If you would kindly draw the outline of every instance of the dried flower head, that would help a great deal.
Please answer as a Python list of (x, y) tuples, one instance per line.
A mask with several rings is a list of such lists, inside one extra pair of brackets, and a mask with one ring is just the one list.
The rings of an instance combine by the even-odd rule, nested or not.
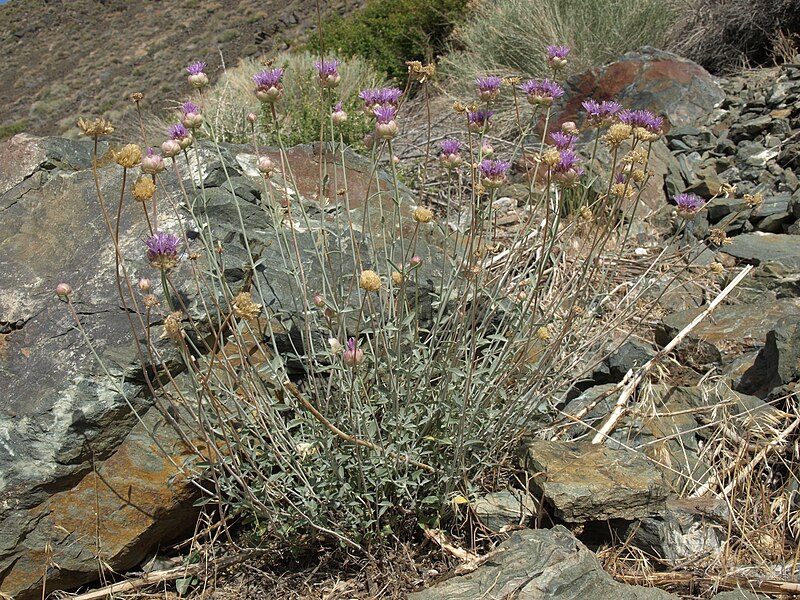
[(178, 250), (180, 246), (180, 239), (176, 236), (168, 233), (158, 232), (146, 240), (147, 252), (147, 259), (153, 267), (163, 270), (167, 270), (172, 268), (178, 264), (179, 260), (179, 255)]
[(144, 175), (140, 175), (135, 182), (132, 189), (133, 198), (138, 202), (144, 202), (152, 199), (156, 190), (156, 186), (151, 176)]
[(393, 285), (398, 286), (402, 285), (403, 279), (403, 274), (397, 271), (393, 271), (391, 274), (391, 280), (393, 284)]
[(709, 230), (707, 238), (710, 243), (716, 247), (720, 247), (731, 243), (731, 241), (728, 237), (726, 232), (720, 228), (714, 228)]
[(142, 152), (138, 145), (134, 144), (128, 144), (118, 151), (114, 153), (114, 156), (116, 163), (124, 168), (132, 168), (140, 164), (142, 157)]
[(718, 275), (724, 273), (725, 269), (724, 265), (718, 261), (714, 261), (709, 264), (709, 269), (711, 273)]
[(554, 148), (549, 148), (542, 153), (538, 158), (542, 163), (550, 167), (555, 167), (558, 163), (560, 159), (560, 151)]
[(623, 123), (615, 123), (610, 126), (608, 132), (602, 137), (603, 141), (613, 148), (613, 147), (617, 147), (627, 140), (631, 136), (632, 130), (631, 126)]
[(633, 197), (635, 193), (634, 188), (630, 184), (623, 182), (617, 182), (612, 185), (609, 192), (611, 197), (620, 199), (621, 198), (629, 199)]
[(381, 280), (379, 275), (374, 270), (365, 270), (361, 272), (360, 281), (360, 287), (368, 292), (376, 292), (380, 290), (381, 286)]
[(425, 81), (426, 79), (431, 78), (435, 75), (436, 68), (434, 64), (422, 65), (421, 61), (412, 60), (405, 63), (408, 68), (408, 72), (411, 78), (421, 83)]
[(140, 103), (143, 99), (145, 95), (141, 92), (135, 92), (129, 95), (129, 97), (132, 102), (136, 104)]
[(413, 220), (419, 223), (424, 223), (422, 224), (430, 223), (433, 219), (433, 212), (429, 209), (421, 206), (415, 208), (412, 214)]
[(110, 121), (108, 121), (102, 118), (97, 118), (92, 121), (81, 118), (78, 119), (77, 125), (83, 135), (95, 138), (113, 133), (114, 129)]
[(551, 333), (549, 327), (545, 325), (546, 326), (541, 326), (537, 329), (536, 334), (537, 339), (541, 341), (548, 341), (551, 337)]
[(157, 297), (153, 294), (145, 294), (142, 300), (144, 305), (147, 309), (151, 309), (157, 307), (159, 304)]
[(164, 337), (168, 338), (176, 342), (181, 340), (183, 336), (182, 323), (182, 314), (178, 310), (169, 314), (164, 321)]
[(736, 185), (727, 183), (723, 183), (720, 185), (719, 192), (727, 198), (733, 196), (737, 190)]
[(764, 198), (763, 193), (759, 192), (755, 194), (745, 194), (743, 198), (746, 204), (749, 208), (754, 209), (760, 207), (763, 203)]
[(250, 292), (240, 292), (233, 300), (233, 312), (236, 317), (241, 319), (250, 320), (257, 318), (261, 312), (263, 305), (253, 302)]

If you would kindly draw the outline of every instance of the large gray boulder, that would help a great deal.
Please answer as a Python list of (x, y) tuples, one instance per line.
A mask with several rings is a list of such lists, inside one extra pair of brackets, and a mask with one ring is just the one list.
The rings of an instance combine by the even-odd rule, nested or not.
[[(184, 466), (203, 450), (200, 434), (184, 427), (184, 438), (172, 425), (171, 414), (155, 402), (141, 363), (144, 337), (131, 333), (139, 318), (121, 304), (114, 273), (115, 255), (99, 205), (92, 172), (91, 143), (19, 135), (0, 145), (0, 415), (0, 589), (20, 600), (41, 597), (44, 570), (48, 591), (72, 588), (98, 578), (98, 563), (120, 572), (137, 564), (155, 544), (190, 533), (197, 514), (193, 504), (198, 492)], [(336, 224), (347, 220), (336, 186), (341, 184), (342, 166), (327, 152), (329, 182), (321, 191), (331, 201), (295, 231), (299, 252), (307, 270), (309, 289), (300, 290), (277, 250), (283, 224), (271, 227), (255, 156), (245, 147), (226, 146), (219, 150), (200, 145), (198, 161), (178, 162), (192, 201), (199, 207), (188, 174), (205, 187), (211, 230), (224, 246), (226, 280), (234, 291), (244, 284), (250, 262), (240, 219), (240, 210), (251, 251), (262, 258), (252, 281), (254, 300), (267, 306), (281, 323), (272, 347), (289, 352), (302, 351), (301, 325), (308, 299), (320, 290), (320, 266), (314, 251), (323, 226), (332, 240), (337, 240)], [(386, 175), (374, 176), (369, 162), (350, 154), (345, 158), (352, 222), (368, 224), (396, 206), (387, 193)], [(273, 205), (323, 205), (312, 196), (319, 192), (319, 149), (307, 146), (288, 150), (295, 178), (291, 182), (275, 176)], [(141, 209), (126, 190), (120, 220), (120, 248), (132, 282), (145, 275), (158, 282), (158, 274), (146, 261), (143, 240), (150, 235)], [(177, 176), (166, 172), (160, 185), (159, 229), (189, 234), (187, 253), (200, 252), (199, 229), (184, 212), (168, 211), (166, 196), (177, 202), (184, 200)], [(99, 171), (100, 188), (114, 219), (121, 188), (121, 167), (104, 154)], [(193, 274), (186, 260), (170, 274), (191, 315), (202, 315), (200, 299), (189, 292)], [(395, 241), (356, 232), (368, 258), (381, 257)], [(436, 252), (421, 240), (416, 251), (426, 260), (416, 279), (421, 287), (432, 281), (437, 271), (430, 257)], [(72, 299), (86, 337), (78, 330), (67, 306), (53, 293), (59, 280), (72, 284)], [(153, 309), (152, 338), (161, 336), (164, 309)], [(401, 212), (409, 213), (408, 196), (401, 196)], [(160, 283), (154, 283), (154, 292), (163, 299)], [(368, 201), (372, 210), (365, 218), (362, 209)], [(345, 274), (349, 265), (343, 259), (338, 268)], [(166, 353), (169, 342), (157, 342)]]

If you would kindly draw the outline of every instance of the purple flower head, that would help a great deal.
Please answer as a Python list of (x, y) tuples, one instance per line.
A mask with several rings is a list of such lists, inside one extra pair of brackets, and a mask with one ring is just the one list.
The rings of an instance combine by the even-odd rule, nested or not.
[(334, 107), (333, 112), (342, 112), (343, 110), (341, 101), (339, 101)]
[(198, 61), (189, 65), (185, 70), (191, 75), (198, 75), (204, 72), (206, 66), (206, 62)]
[(179, 257), (178, 250), (180, 246), (180, 240), (177, 236), (167, 233), (157, 232), (145, 241), (147, 248), (147, 258), (152, 266), (163, 270), (167, 270), (177, 265), (179, 261)]
[(494, 114), (494, 112), (489, 110), (480, 109), (476, 111), (467, 111), (468, 123), (468, 130), (475, 132), (479, 132), (486, 128), (488, 128), (490, 124), (490, 119)]
[(626, 181), (626, 177), (624, 173), (621, 172), (616, 175), (614, 179), (614, 183), (618, 183), (624, 184)]
[(528, 97), (528, 101), (532, 104), (551, 105), (554, 99), (561, 97), (564, 93), (563, 89), (555, 82), (546, 79), (541, 81), (533, 80), (528, 80), (519, 87)]
[(478, 88), (478, 97), (482, 100), (487, 102), (495, 100), (499, 96), (500, 87), (502, 84), (502, 78), (495, 76), (487, 76), (489, 77), (476, 78), (475, 83)]
[(696, 214), (703, 205), (704, 201), (696, 195), (691, 193), (680, 193), (673, 196), (673, 201), (677, 207), (679, 214), (685, 218), (691, 218)]
[(550, 136), (553, 143), (558, 150), (562, 150), (569, 149), (573, 147), (577, 136), (559, 131), (555, 131)]
[(338, 74), (338, 67), (341, 62), (337, 59), (328, 61), (326, 60), (314, 62), (314, 66), (318, 71), (320, 78), (334, 76)]
[(380, 90), (372, 88), (363, 90), (359, 93), (359, 97), (363, 100), (365, 104), (365, 108), (372, 109), (376, 105), (380, 104), (378, 98)]
[(582, 102), (582, 106), (586, 111), (589, 119), (598, 122), (602, 121), (617, 113), (621, 109), (621, 105), (616, 102), (611, 101), (607, 101), (598, 102), (592, 99), (588, 99)]
[(451, 155), (458, 154), (462, 148), (462, 144), (459, 140), (455, 139), (444, 139), (439, 144), (443, 155)]
[(660, 133), (664, 118), (656, 116), (648, 110), (632, 110), (626, 109), (618, 112), (617, 114), (620, 121), (633, 127), (641, 127), (653, 133)]
[(555, 171), (560, 172), (566, 172), (575, 168), (580, 158), (575, 152), (570, 149), (561, 149), (559, 156), (559, 161), (555, 167)]
[(186, 101), (181, 105), (184, 114), (189, 114), (191, 113), (196, 114), (200, 113), (200, 108), (196, 105), (190, 101)]
[(178, 141), (184, 139), (190, 135), (188, 130), (182, 123), (178, 123), (173, 125), (169, 129), (169, 133), (170, 139)]
[(547, 50), (548, 60), (559, 59), (564, 60), (570, 51), (570, 48), (564, 45), (548, 45)]
[(387, 124), (392, 121), (393, 121), (396, 116), (397, 110), (394, 106), (388, 105), (382, 105), (373, 109), (373, 114), (375, 115), (378, 124)]
[(399, 100), (403, 93), (399, 88), (383, 88), (377, 91), (377, 101), (379, 104), (397, 106)]
[(501, 160), (483, 159), (478, 167), (482, 178), (483, 185), (488, 188), (496, 188), (502, 186), (506, 178), (506, 174), (510, 166), (510, 162)]
[(324, 60), (315, 62), (313, 66), (317, 67), (320, 84), (323, 88), (334, 88), (340, 83), (341, 77), (338, 72), (339, 60), (336, 59), (328, 61)]
[(252, 79), (256, 84), (258, 89), (262, 90), (266, 90), (272, 87), (277, 87), (280, 83), (285, 71), (279, 67), (274, 69), (265, 69), (254, 75)]
[(353, 367), (363, 362), (365, 358), (363, 351), (359, 348), (355, 339), (351, 337), (345, 342), (345, 350), (343, 354), (343, 362), (349, 366)]

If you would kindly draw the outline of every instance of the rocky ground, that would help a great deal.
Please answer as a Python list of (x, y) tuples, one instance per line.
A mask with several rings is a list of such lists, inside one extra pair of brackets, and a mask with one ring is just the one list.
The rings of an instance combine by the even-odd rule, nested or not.
[[(134, 134), (138, 131), (129, 96), (136, 91), (146, 94), (146, 110), (160, 114), (184, 100), (185, 89), (180, 75), (187, 65), (198, 60), (208, 61), (210, 78), (216, 81), (223, 69), (222, 61), (232, 67), (240, 58), (267, 55), (301, 41), (317, 24), (316, 3), (308, 0), (274, 1), (241, 0), (218, 2), (196, 0), (131, 2), (120, 0), (15, 0), (0, 7), (0, 50), (5, 58), (0, 67), (0, 140), (21, 131), (43, 135), (77, 135), (74, 127), (77, 116), (104, 116), (113, 120), (121, 133)], [(323, 15), (347, 13), (364, 4), (363, 0), (334, 0), (320, 3)]]
[[(654, 147), (652, 175), (625, 268), (641, 273), (655, 254), (665, 248), (692, 267), (671, 287), (654, 275), (649, 298), (656, 307), (650, 329), (631, 337), (592, 371), (558, 409), (562, 415), (522, 443), (515, 471), (520, 484), (473, 500), (464, 511), (476, 537), (449, 538), (433, 533), (372, 562), (335, 552), (273, 550), (224, 565), (224, 558), (204, 564), (193, 595), (210, 598), (409, 598), (413, 600), (500, 598), (753, 598), (752, 590), (774, 595), (800, 592), (797, 574), (797, 430), (800, 418), (795, 386), (800, 379), (800, 181), (800, 68), (794, 65), (743, 73), (717, 82), (687, 62), (649, 50), (570, 80), (566, 110), (591, 93), (626, 94), (626, 103), (665, 114), (670, 130)], [(159, 444), (181, 460), (180, 442), (166, 430), (137, 373), (135, 352), (122, 342), (126, 327), (109, 280), (95, 276), (114, 258), (93, 236), (106, 235), (94, 201), (87, 143), (19, 135), (0, 147), (0, 158), (8, 167), (0, 173), (0, 389), (8, 401), (0, 409), (0, 508), (0, 588), (22, 600), (41, 596), (41, 565), (47, 565), (50, 586), (70, 588), (96, 579), (95, 521), (81, 522), (82, 507), (102, 503), (108, 565), (132, 578), (147, 570), (164, 571), (175, 563), (150, 561), (156, 544), (194, 518), (189, 487), (179, 482), (164, 486), (171, 472), (147, 439), (147, 429), (160, 431)], [(210, 153), (205, 181), (219, 234), (236, 232), (240, 222), (225, 200), (221, 162), (234, 176), (234, 192), (245, 207), (256, 207), (260, 197), (253, 157), (245, 147), (231, 147), (219, 158)], [(104, 386), (63, 310), (53, 302), (52, 289), (63, 273), (85, 280), (80, 312), (101, 353), (126, 379), (126, 391), (142, 420)], [(679, 239), (670, 237), (680, 223), (666, 197), (688, 189), (710, 201)], [(307, 147), (293, 150), (301, 198), (316, 192), (314, 155)], [(747, 266), (753, 269), (713, 314), (685, 330), (731, 280)], [(636, 392), (601, 446), (590, 443), (627, 390)], [(502, 190), (506, 228), (526, 218), (525, 207), (514, 201), (517, 182)], [(201, 527), (196, 549), (219, 551), (224, 535)], [(369, 167), (351, 155), (351, 186), (368, 185)], [(124, 238), (136, 241), (144, 235), (141, 222), (124, 212)], [(245, 251), (231, 234), (226, 251), (235, 258)], [(102, 174), (103, 189), (113, 196), (117, 183)], [(289, 284), (266, 303), (296, 293)], [(269, 253), (270, 242), (256, 231), (253, 238)], [(137, 482), (133, 499), (125, 489), (132, 478)], [(414, 144), (407, 145), (404, 161), (412, 161)], [(282, 280), (280, 270), (267, 274), (271, 282)], [(725, 198), (723, 184), (738, 187)], [(55, 524), (67, 532), (52, 538)], [(173, 582), (159, 587), (174, 595)], [(185, 544), (172, 554), (188, 555)]]

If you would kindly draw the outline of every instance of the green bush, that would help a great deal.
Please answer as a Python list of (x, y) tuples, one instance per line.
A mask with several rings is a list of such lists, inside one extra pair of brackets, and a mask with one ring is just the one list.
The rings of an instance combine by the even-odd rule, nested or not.
[[(362, 89), (383, 86), (386, 80), (371, 64), (361, 58), (353, 58), (343, 61), (339, 68), (341, 83), (333, 91), (333, 97), (322, 100), (315, 62), (318, 58), (307, 52), (279, 54), (273, 64), (285, 69), (284, 86), (284, 99), (276, 106), (283, 142), (292, 145), (319, 140), (321, 121), (326, 121), (334, 103), (340, 100), (349, 120), (339, 129), (346, 144), (359, 147), (371, 124), (362, 109), (363, 103), (357, 95)], [(235, 68), (229, 69), (210, 91), (205, 112), (219, 139), (234, 143), (248, 143), (252, 141), (250, 125), (244, 119), (248, 113), (261, 114), (262, 106), (255, 96), (252, 76), (265, 67), (255, 59), (246, 59)], [(278, 136), (271, 125), (259, 141), (273, 145), (278, 144)], [(264, 113), (261, 117), (269, 122), (272, 118), (271, 113)]]
[(12, 122), (10, 123), (0, 124), (0, 141), (11, 137), (25, 130), (27, 123), (23, 120)]
[(463, 49), (447, 56), (442, 63), (445, 70), (452, 75), (451, 84), (469, 85), (474, 78), (488, 74), (542, 77), (548, 73), (546, 49), (550, 44), (567, 45), (572, 49), (565, 73), (576, 72), (611, 61), (624, 53), (646, 45), (659, 46), (664, 42), (675, 19), (676, 7), (674, 1), (648, 0), (500, 0), (482, 3), (471, 20), (454, 31), (453, 38)]
[[(467, 12), (468, 0), (374, 0), (358, 12), (346, 18), (335, 16), (323, 22), (325, 50), (334, 50), (343, 55), (359, 56), (373, 62), (377, 68), (394, 78), (404, 78), (407, 72), (405, 61), (414, 60), (428, 62), (445, 51), (447, 41), (455, 25)], [(319, 38), (312, 38), (307, 45), (315, 53), (319, 52)]]

